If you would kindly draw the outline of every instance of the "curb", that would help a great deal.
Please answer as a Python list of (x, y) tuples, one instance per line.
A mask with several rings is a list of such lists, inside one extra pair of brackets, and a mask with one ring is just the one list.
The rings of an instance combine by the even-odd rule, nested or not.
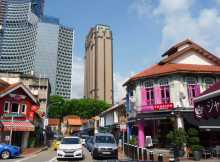
[(34, 152), (25, 154), (21, 154), (21, 155), (26, 156), (30, 155), (39, 154), (41, 152), (48, 150), (48, 147), (46, 146)]

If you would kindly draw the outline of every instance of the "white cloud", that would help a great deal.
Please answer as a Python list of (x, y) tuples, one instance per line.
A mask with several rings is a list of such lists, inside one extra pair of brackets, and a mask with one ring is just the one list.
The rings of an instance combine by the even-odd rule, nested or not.
[(148, 16), (150, 15), (153, 8), (152, 2), (154, 1), (152, 0), (134, 0), (134, 2), (130, 5), (129, 10), (129, 11), (136, 12), (137, 14), (140, 18), (143, 17)]
[[(158, 5), (153, 8), (151, 12), (147, 11), (149, 13), (157, 19), (163, 20), (162, 32), (161, 45), (161, 49), (164, 51), (174, 44), (187, 38), (189, 38), (206, 48), (217, 55), (220, 55), (220, 33), (218, 32), (220, 28), (220, 15), (219, 11), (215, 8), (204, 8), (199, 10), (197, 15), (193, 14), (192, 8), (196, 3), (200, 3), (200, 1), (193, 0), (178, 0), (172, 1), (164, 0), (160, 0)], [(220, 0), (216, 0), (215, 2), (220, 1)]]
[(81, 57), (75, 56), (73, 59), (72, 76), (72, 87), (71, 98), (81, 98), (83, 97), (84, 89), (83, 91), (84, 85), (84, 61)]
[(114, 73), (114, 101), (117, 102), (119, 101), (126, 96), (126, 92), (125, 87), (121, 86), (125, 83), (125, 80), (126, 82), (128, 78), (127, 76), (123, 76), (118, 73)]

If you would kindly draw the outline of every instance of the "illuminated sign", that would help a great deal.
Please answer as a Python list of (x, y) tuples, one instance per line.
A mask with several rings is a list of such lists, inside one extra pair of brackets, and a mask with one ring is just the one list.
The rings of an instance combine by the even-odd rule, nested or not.
[(156, 111), (161, 110), (172, 110), (174, 107), (173, 103), (168, 103), (164, 104), (157, 104), (153, 106), (154, 110), (158, 110)]

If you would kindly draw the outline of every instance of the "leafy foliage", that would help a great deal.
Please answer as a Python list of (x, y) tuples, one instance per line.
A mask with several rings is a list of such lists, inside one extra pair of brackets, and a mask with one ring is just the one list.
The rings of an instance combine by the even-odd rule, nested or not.
[(91, 99), (78, 99), (64, 100), (62, 97), (58, 96), (51, 96), (49, 100), (49, 109), (48, 116), (51, 118), (62, 118), (63, 116), (70, 115), (76, 115), (81, 117), (82, 118), (91, 118), (91, 117), (99, 114), (103, 111), (110, 107), (111, 106), (104, 101), (103, 101)]
[(201, 150), (202, 148), (203, 147), (199, 144), (200, 142), (200, 140), (198, 136), (199, 136), (199, 132), (198, 130), (194, 128), (190, 128), (188, 131), (188, 137), (189, 135), (187, 143), (189, 147), (190, 146), (191, 147), (193, 151)]
[(173, 129), (175, 130), (169, 132), (167, 135), (168, 140), (177, 147), (180, 148), (184, 147), (183, 146), (187, 141), (187, 134), (184, 129), (180, 128), (176, 129)]

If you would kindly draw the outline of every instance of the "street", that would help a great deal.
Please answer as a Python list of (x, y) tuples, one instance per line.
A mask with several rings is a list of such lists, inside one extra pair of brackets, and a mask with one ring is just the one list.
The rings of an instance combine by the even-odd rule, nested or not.
[[(57, 162), (56, 155), (56, 151), (54, 151), (50, 149), (47, 150), (42, 152), (41, 152), (38, 154), (34, 154), (30, 156), (25, 157), (21, 157), (13, 159), (7, 160), (1, 160), (2, 162), (6, 161), (4, 162)], [(87, 149), (84, 149), (84, 153), (85, 157), (84, 160), (63, 160), (67, 162), (70, 161), (79, 162), (77, 161), (84, 162), (93, 162), (91, 161), (98, 162), (115, 162), (118, 160), (109, 159), (111, 160), (102, 159), (104, 160), (93, 160), (90, 153)]]

